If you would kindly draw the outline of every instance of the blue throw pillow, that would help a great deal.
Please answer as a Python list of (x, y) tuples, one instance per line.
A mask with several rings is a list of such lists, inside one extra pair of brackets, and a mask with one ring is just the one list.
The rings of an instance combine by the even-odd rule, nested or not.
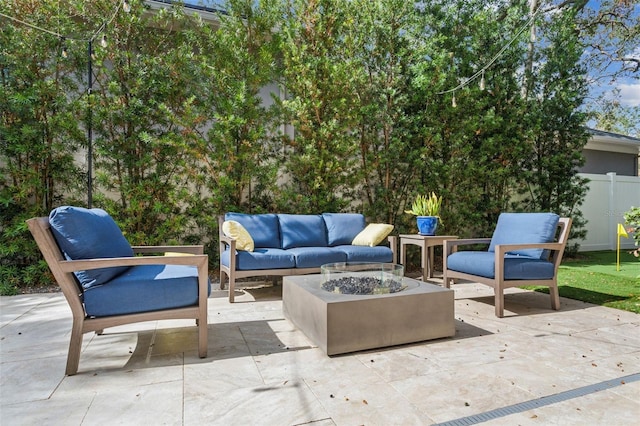
[(327, 230), (328, 246), (349, 245), (358, 234), (365, 228), (366, 224), (365, 218), (362, 214), (350, 213), (323, 213), (322, 216), (326, 225)]
[[(499, 217), (497, 225), (492, 237), (488, 252), (495, 252), (495, 245), (504, 244), (550, 243), (554, 241), (559, 219), (558, 214), (548, 213), (502, 213)], [(538, 249), (526, 249), (524, 250), (516, 250), (508, 254), (524, 256), (537, 259), (542, 259), (547, 257), (548, 250)]]
[[(55, 240), (68, 259), (75, 260), (101, 258), (130, 257), (134, 255), (132, 248), (113, 219), (102, 209), (91, 209), (69, 206), (63, 206), (53, 210), (48, 217)], [(84, 289), (103, 284), (130, 268), (128, 267), (112, 267), (74, 272)]]

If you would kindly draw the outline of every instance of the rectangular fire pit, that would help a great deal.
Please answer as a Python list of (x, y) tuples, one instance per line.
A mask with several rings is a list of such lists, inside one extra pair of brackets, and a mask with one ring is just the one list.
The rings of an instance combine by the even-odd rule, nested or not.
[(453, 336), (455, 332), (454, 317), (454, 294), (453, 290), (415, 280), (405, 277), (403, 283), (407, 288), (400, 292), (384, 294), (364, 295), (338, 294), (321, 289), (321, 275), (305, 275), (283, 277), (283, 315), (306, 334), (310, 340), (324, 350), (327, 355), (332, 355)]

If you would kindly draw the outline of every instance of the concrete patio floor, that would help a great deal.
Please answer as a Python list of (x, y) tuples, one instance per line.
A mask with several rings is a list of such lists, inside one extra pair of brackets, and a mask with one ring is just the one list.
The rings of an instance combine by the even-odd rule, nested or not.
[(0, 425), (162, 425), (400, 425), (461, 424), (520, 425), (636, 425), (640, 416), (640, 315), (562, 298), (561, 311), (550, 311), (549, 295), (511, 289), (506, 296), (505, 318), (495, 318), (491, 288), (471, 283), (454, 284), (456, 335), (450, 338), (332, 357), (328, 357), (282, 316), (281, 286), (240, 291), (234, 304), (229, 304), (225, 292), (214, 290), (209, 300), (209, 357), (198, 359), (196, 329), (190, 320), (150, 322), (105, 330), (105, 335), (85, 334), (79, 374), (67, 378), (64, 373), (71, 322), (71, 313), (61, 293), (24, 295), (0, 298), (1, 320)]

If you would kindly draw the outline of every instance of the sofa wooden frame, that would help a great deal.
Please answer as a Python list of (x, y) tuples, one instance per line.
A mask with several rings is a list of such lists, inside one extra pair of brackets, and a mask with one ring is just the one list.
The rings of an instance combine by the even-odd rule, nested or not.
[[(557, 242), (551, 243), (519, 244), (501, 244), (495, 246), (495, 268), (494, 279), (447, 269), (447, 257), (463, 245), (490, 244), (491, 238), (464, 239), (454, 240), (445, 240), (443, 246), (443, 282), (448, 289), (451, 281), (457, 278), (484, 284), (494, 288), (495, 308), (495, 315), (501, 319), (504, 315), (504, 289), (513, 287), (532, 286), (545, 286), (549, 287), (552, 309), (556, 310), (560, 309), (560, 304), (557, 280), (557, 274), (567, 242), (572, 222), (571, 218), (564, 217), (559, 219), (558, 226)], [(524, 249), (544, 249), (550, 251), (550, 260), (554, 265), (554, 273), (552, 278), (548, 279), (514, 280), (504, 280), (504, 259), (507, 252)]]
[[(229, 302), (234, 304), (235, 290), (235, 283), (236, 279), (264, 276), (280, 277), (296, 275), (305, 275), (309, 274), (320, 273), (320, 267), (306, 268), (289, 268), (271, 269), (249, 270), (236, 270), (236, 256), (230, 256), (230, 261), (228, 267), (222, 264), (222, 258), (220, 261), (220, 289), (224, 291), (226, 278), (229, 282)], [(236, 251), (236, 240), (224, 234), (222, 230), (222, 225), (225, 220), (223, 214), (218, 217), (219, 241), (219, 248), (220, 258), (223, 252), (228, 248), (232, 253)], [(393, 254), (392, 262), (396, 264), (397, 258), (396, 250), (397, 246), (397, 236), (388, 236), (387, 239)]]
[[(203, 246), (132, 246), (135, 254), (146, 254), (167, 252), (188, 253), (194, 256), (177, 255), (173, 256), (139, 256), (119, 258), (108, 258), (66, 261), (53, 236), (47, 216), (27, 220), (28, 226), (53, 275), (61, 289), (72, 311), (73, 321), (65, 374), (72, 375), (77, 373), (82, 346), (83, 335), (88, 332), (102, 333), (105, 328), (140, 322), (171, 319), (195, 319), (198, 329), (198, 353), (201, 358), (207, 357), (208, 335), (207, 310), (208, 288), (208, 256), (203, 254)], [(198, 304), (193, 306), (155, 311), (103, 317), (88, 317), (82, 301), (82, 290), (73, 273), (77, 271), (120, 266), (153, 265), (158, 264), (189, 265), (196, 266), (198, 271)]]

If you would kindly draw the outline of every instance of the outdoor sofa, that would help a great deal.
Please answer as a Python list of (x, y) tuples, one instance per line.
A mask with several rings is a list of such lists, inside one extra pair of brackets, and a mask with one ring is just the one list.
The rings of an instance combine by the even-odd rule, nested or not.
[(229, 281), (229, 301), (234, 302), (235, 281), (239, 278), (262, 276), (283, 276), (319, 273), (321, 265), (339, 262), (374, 262), (395, 263), (397, 258), (396, 254), (397, 238), (389, 235), (394, 226), (386, 224), (367, 224), (364, 215), (355, 213), (327, 213), (311, 215), (293, 214), (249, 214), (230, 212), (219, 218), (220, 280), (221, 290), (225, 287), (226, 276)]

